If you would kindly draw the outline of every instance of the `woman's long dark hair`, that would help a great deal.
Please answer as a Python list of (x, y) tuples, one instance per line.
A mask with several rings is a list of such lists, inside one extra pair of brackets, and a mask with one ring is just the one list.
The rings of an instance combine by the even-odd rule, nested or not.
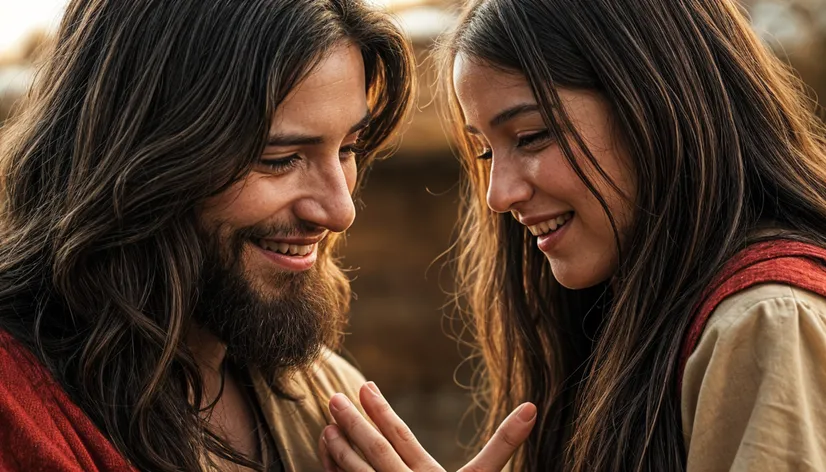
[[(359, 163), (360, 178), (406, 115), (412, 94), (412, 55), (406, 40), (384, 14), (368, 9), (358, 0), (74, 0), (69, 4), (51, 50), (17, 119), (3, 131), (0, 231), (0, 326), (36, 353), (70, 395), (138, 469), (157, 471), (196, 471), (211, 454), (260, 469), (211, 432), (199, 412), (203, 382), (182, 337), (196, 300), (203, 260), (196, 207), (245, 175), (264, 150), (272, 114), (291, 89), (340, 41), (350, 41), (362, 50), (373, 120), (361, 137)], [(323, 247), (318, 264), (337, 281), (336, 300), (343, 311), (349, 304), (349, 283), (332, 259), (333, 241)]]
[[(441, 78), (448, 122), (453, 125), (465, 173), (463, 219), (459, 230), (457, 299), (476, 336), (483, 360), (476, 391), (487, 412), (484, 441), (510, 410), (526, 399), (539, 403), (539, 422), (516, 461), (516, 470), (624, 471), (680, 471), (686, 467), (676, 379), (680, 346), (698, 297), (724, 262), (745, 246), (761, 227), (785, 229), (786, 235), (824, 245), (826, 233), (826, 148), (823, 131), (796, 77), (761, 44), (733, 0), (646, 0), (474, 0), (467, 5), (455, 30), (442, 39), (439, 51)], [(489, 173), (476, 159), (473, 141), (462, 132), (463, 118), (452, 86), (452, 66), (457, 53), (527, 78), (553, 136), (570, 136), (559, 143), (569, 163), (607, 211), (620, 241), (613, 218), (587, 175), (599, 166), (571, 125), (557, 95), (557, 87), (596, 90), (611, 104), (618, 133), (626, 144), (637, 183), (633, 221), (621, 248), (618, 271), (609, 282), (586, 290), (567, 290), (558, 284), (529, 232), (509, 215), (495, 215), (484, 205)]]

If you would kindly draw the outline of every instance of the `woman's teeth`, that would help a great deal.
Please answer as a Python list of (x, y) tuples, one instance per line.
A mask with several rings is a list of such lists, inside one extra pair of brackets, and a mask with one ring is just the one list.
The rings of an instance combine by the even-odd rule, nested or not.
[(535, 236), (540, 236), (555, 231), (566, 224), (573, 216), (573, 212), (568, 212), (568, 213), (546, 221), (528, 227), (529, 231)]
[(259, 240), (259, 245), (263, 248), (270, 251), (292, 256), (303, 256), (312, 252), (316, 244), (306, 245), (294, 245), (283, 243), (278, 243), (273, 241)]

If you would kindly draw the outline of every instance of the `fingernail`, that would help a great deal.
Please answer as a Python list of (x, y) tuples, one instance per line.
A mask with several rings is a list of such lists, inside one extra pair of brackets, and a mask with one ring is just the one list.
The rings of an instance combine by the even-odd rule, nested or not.
[(341, 411), (349, 407), (350, 402), (345, 395), (338, 393), (332, 397), (330, 402), (332, 408), (336, 411)]
[(536, 407), (532, 404), (528, 403), (520, 407), (517, 417), (522, 421), (527, 423), (533, 420), (536, 416), (537, 412)]
[(339, 436), (338, 431), (337, 433), (336, 428), (332, 427), (329, 427), (325, 429), (324, 434), (324, 438), (325, 442), (328, 441), (332, 441), (338, 438)]
[(369, 389), (378, 397), (382, 397), (382, 395), (379, 389), (374, 382), (371, 381), (366, 384)]

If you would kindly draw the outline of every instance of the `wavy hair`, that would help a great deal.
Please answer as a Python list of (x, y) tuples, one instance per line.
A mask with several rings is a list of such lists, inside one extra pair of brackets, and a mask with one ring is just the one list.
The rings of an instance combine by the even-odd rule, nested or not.
[[(243, 177), (263, 152), (274, 110), (337, 42), (350, 41), (361, 49), (366, 69), (367, 92), (373, 120), (360, 138), (359, 183), (374, 157), (383, 150), (408, 111), (413, 88), (412, 54), (405, 38), (384, 14), (370, 9), (358, 0), (72, 0), (68, 6), (54, 42), (20, 114), (3, 132), (0, 231), (0, 326), (32, 350), (111, 441), (138, 469), (158, 471), (198, 470), (209, 453), (261, 470), (209, 430), (199, 411), (204, 383), (182, 337), (195, 304), (205, 258), (198, 242), (198, 204)], [(346, 311), (350, 298), (349, 283), (333, 259), (332, 239), (320, 250), (319, 267), (335, 280), (337, 305)]]
[[(463, 204), (456, 260), (458, 275), (457, 302), (476, 338), (481, 362), (475, 381), (476, 398), (487, 411), (482, 441), (490, 437), (496, 425), (521, 401), (535, 401), (539, 408), (539, 422), (516, 458), (516, 471), (681, 471), (686, 465), (676, 379), (680, 345), (700, 294), (727, 259), (752, 241), (761, 228), (781, 229), (786, 236), (824, 245), (826, 233), (826, 135), (798, 79), (761, 44), (734, 1), (650, 0), (476, 0), (468, 2), (455, 29), (442, 38), (437, 53), (445, 118), (454, 133), (463, 168)], [(584, 290), (570, 290), (559, 285), (529, 232), (509, 215), (495, 215), (484, 205), (490, 170), (475, 159), (478, 149), (462, 129), (464, 119), (453, 88), (452, 67), (458, 53), (500, 70), (522, 74), (530, 85), (546, 123), (574, 171), (600, 202), (611, 220), (619, 253), (619, 268), (608, 282)], [(632, 224), (620, 249), (616, 223), (592, 179), (607, 179), (560, 104), (557, 87), (598, 91), (610, 103), (618, 131), (628, 150), (637, 186)]]

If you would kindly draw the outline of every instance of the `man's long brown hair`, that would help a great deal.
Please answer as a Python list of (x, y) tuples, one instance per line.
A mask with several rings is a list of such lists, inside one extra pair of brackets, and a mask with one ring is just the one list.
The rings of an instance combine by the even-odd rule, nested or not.
[[(50, 52), (19, 115), (3, 132), (0, 231), (0, 326), (32, 350), (111, 441), (139, 469), (157, 471), (199, 470), (209, 453), (257, 468), (209, 430), (199, 411), (203, 382), (182, 337), (199, 293), (204, 248), (199, 247), (198, 205), (244, 176), (263, 152), (274, 111), (288, 94), (339, 41), (350, 41), (361, 49), (366, 69), (367, 92), (373, 119), (359, 141), (359, 180), (405, 116), (411, 99), (413, 58), (406, 40), (385, 15), (367, 8), (358, 0), (72, 0), (67, 9)], [(332, 257), (333, 241), (321, 248), (320, 268), (337, 281), (336, 302), (344, 311), (350, 302), (349, 284)]]
[[(764, 227), (784, 230), (786, 235), (824, 245), (826, 233), (826, 149), (823, 129), (797, 78), (759, 42), (736, 3), (728, 0), (475, 0), (466, 5), (456, 28), (442, 39), (439, 54), (446, 118), (453, 128), (464, 169), (464, 205), (458, 244), (458, 302), (476, 336), (482, 361), (476, 384), (478, 399), (487, 410), (484, 441), (508, 412), (522, 401), (537, 402), (540, 420), (516, 460), (516, 471), (677, 471), (685, 469), (685, 454), (676, 381), (679, 351), (695, 303), (720, 266)], [(452, 84), (452, 67), (457, 53), (505, 71), (525, 75), (549, 127), (557, 137), (568, 162), (606, 210), (613, 224), (617, 249), (620, 240), (615, 221), (588, 175), (606, 178), (561, 107), (556, 87), (596, 90), (610, 102), (618, 134), (626, 145), (638, 186), (634, 200), (634, 217), (620, 251), (619, 267), (610, 281), (581, 291), (560, 287), (530, 233), (509, 215), (495, 215), (484, 205), (490, 169), (477, 161), (473, 141), (462, 131), (463, 119)]]

